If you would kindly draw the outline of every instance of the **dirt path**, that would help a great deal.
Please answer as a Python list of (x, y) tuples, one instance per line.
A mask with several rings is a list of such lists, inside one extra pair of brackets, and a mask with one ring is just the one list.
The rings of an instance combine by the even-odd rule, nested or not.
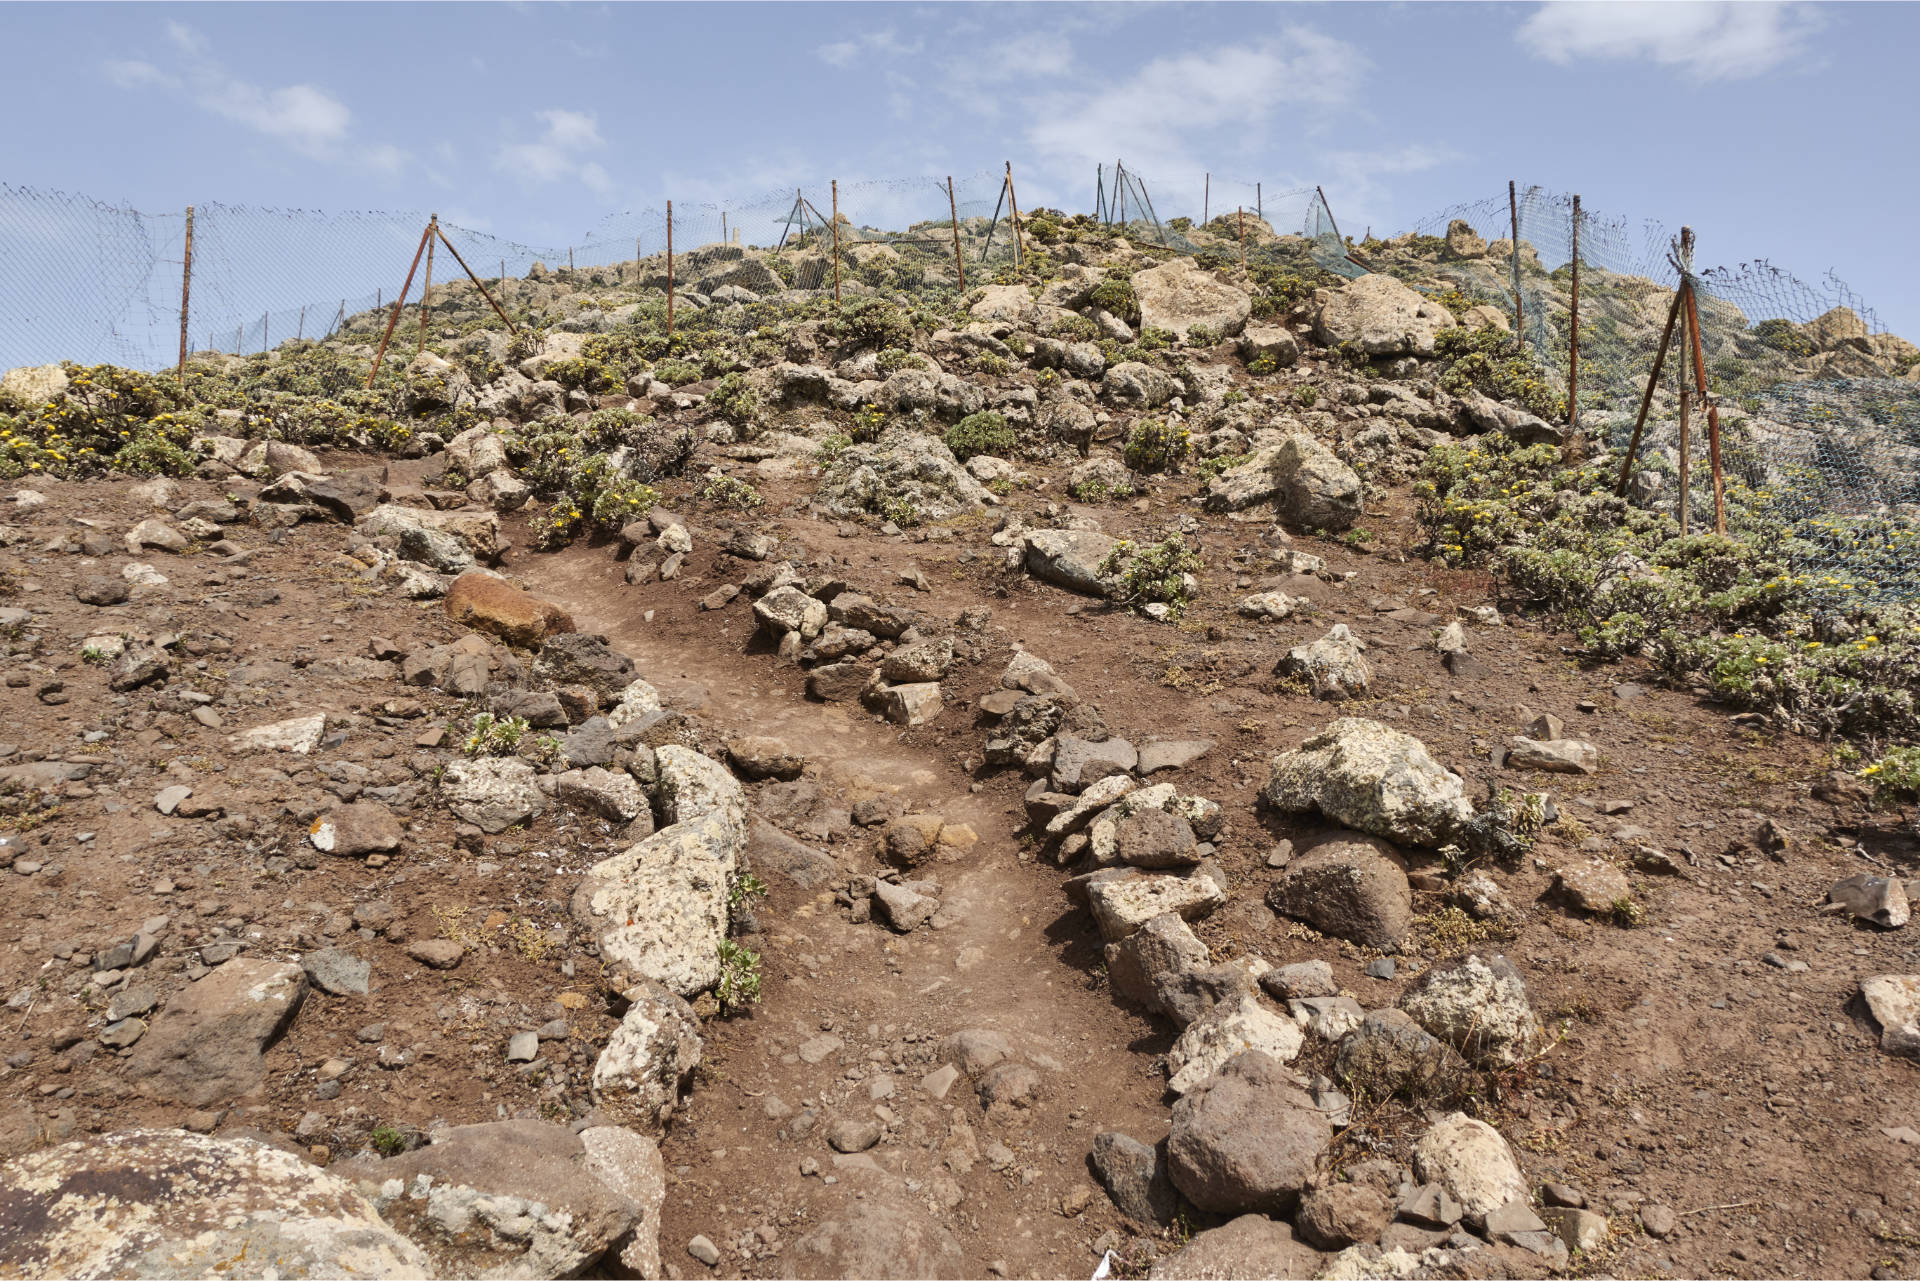
[[(897, 1175), (947, 1220), (965, 1248), (967, 1274), (1078, 1275), (1098, 1265), (1088, 1242), (1122, 1225), (1104, 1196), (1085, 1196), (1094, 1187), (1084, 1159), (1095, 1133), (1119, 1128), (1151, 1143), (1166, 1129), (1161, 1077), (1151, 1053), (1164, 1050), (1171, 1036), (1115, 1004), (1085, 966), (1098, 941), (1084, 912), (1070, 911), (1059, 873), (1020, 858), (1018, 793), (1003, 783), (977, 791), (955, 754), (902, 742), (903, 734), (854, 705), (808, 702), (800, 671), (751, 650), (751, 618), (700, 612), (674, 583), (626, 589), (620, 565), (588, 551), (541, 559), (537, 586), (569, 610), (582, 630), (604, 633), (647, 677), (670, 684), (695, 681), (706, 688), (701, 714), (732, 734), (774, 735), (808, 756), (808, 776), (828, 798), (879, 786), (912, 811), (936, 813), (979, 837), (957, 860), (928, 867), (954, 922), (934, 931), (896, 936), (876, 923), (853, 924), (825, 885), (808, 892), (770, 874), (771, 897), (760, 915), (765, 983), (762, 1003), (749, 1016), (708, 1023), (708, 1071), (662, 1149), (681, 1183), (668, 1198), (662, 1253), (672, 1260), (695, 1233), (730, 1251), (720, 1270), (778, 1275), (786, 1261), (750, 1256), (733, 1248), (758, 1232), (752, 1256), (769, 1255), (767, 1229), (788, 1243), (845, 1202), (851, 1175), (829, 1185), (837, 1156), (822, 1135), (843, 1118), (875, 1116), (888, 1135), (867, 1154), (839, 1159), (858, 1171), (868, 1160)], [(960, 1029), (986, 1028), (1003, 1034), (1017, 1057), (1041, 1069), (1040, 1098), (1030, 1107), (983, 1107), (963, 1078), (938, 1100), (920, 1085), (943, 1062), (938, 1043)], [(873, 874), (878, 837), (858, 829), (828, 848), (846, 871)], [(843, 1044), (810, 1062), (827, 1036)], [(1091, 1207), (1063, 1217), (1062, 1201)], [(959, 740), (965, 713), (949, 709)]]

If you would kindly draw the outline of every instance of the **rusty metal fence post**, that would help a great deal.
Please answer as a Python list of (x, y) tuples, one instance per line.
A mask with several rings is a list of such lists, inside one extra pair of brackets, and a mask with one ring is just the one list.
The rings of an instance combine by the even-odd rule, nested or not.
[(1568, 403), (1568, 422), (1571, 429), (1577, 433), (1579, 425), (1579, 416), (1577, 398), (1579, 346), (1580, 227), (1581, 219), (1581, 197), (1576, 193), (1572, 198), (1571, 261), (1571, 291), (1569, 332)]
[(188, 205), (185, 216), (185, 230), (179, 330), (179, 354), (177, 370), (177, 381), (184, 382), (184, 365), (188, 352), (189, 305), (192, 268), (194, 222), (194, 207)]
[(961, 294), (965, 292), (964, 266), (957, 213), (957, 207), (951, 175), (947, 179), (947, 190), (949, 195), (950, 213), (952, 220), (953, 241), (958, 277), (958, 287)]

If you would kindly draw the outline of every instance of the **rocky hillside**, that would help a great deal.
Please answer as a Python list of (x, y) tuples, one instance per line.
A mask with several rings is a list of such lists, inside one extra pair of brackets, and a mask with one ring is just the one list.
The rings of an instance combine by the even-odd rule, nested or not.
[[(1920, 965), (1908, 928), (1919, 768), (1915, 620), (1876, 590), (1872, 557), (1901, 554), (1907, 513), (1786, 520), (1762, 487), (1734, 487), (1727, 535), (1681, 533), (1657, 451), (1624, 501), (1604, 430), (1570, 431), (1553, 381), (1511, 339), (1465, 236), (1367, 246), (1375, 272), (1344, 282), (1262, 226), (1244, 272), (1224, 227), (1182, 229), (1205, 254), (1151, 252), (1039, 210), (1020, 267), (959, 287), (936, 237), (845, 237), (840, 304), (819, 298), (820, 237), (773, 255), (716, 245), (679, 257), (670, 333), (664, 260), (505, 283), (510, 330), (471, 286), (437, 287), (424, 343), (410, 314), (367, 388), (384, 315), (253, 359), (196, 356), (183, 378), (77, 365), (10, 371), (0, 383), (0, 614), (9, 716), (0, 765), (0, 984), (11, 1020), (0, 1125), (0, 1273), (24, 1276), (1088, 1276), (1910, 1275), (1915, 1264)], [(1790, 382), (1900, 353), (1833, 324), (1794, 333)], [(1803, 573), (1825, 538), (1849, 543), (1858, 575)]]

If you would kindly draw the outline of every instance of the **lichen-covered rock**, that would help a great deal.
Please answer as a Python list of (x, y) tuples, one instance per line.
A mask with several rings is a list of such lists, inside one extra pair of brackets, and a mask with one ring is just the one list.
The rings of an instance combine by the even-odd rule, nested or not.
[(1436, 336), (1441, 329), (1455, 327), (1455, 319), (1447, 309), (1391, 276), (1377, 273), (1360, 276), (1329, 296), (1316, 317), (1315, 337), (1326, 346), (1349, 344), (1368, 356), (1433, 356)]
[(576, 632), (567, 632), (550, 636), (542, 645), (533, 663), (533, 673), (541, 682), (555, 687), (582, 686), (592, 689), (602, 707), (621, 697), (636, 678), (634, 663), (630, 658), (612, 649), (603, 636)]
[(531, 764), (517, 757), (458, 759), (448, 762), (440, 786), (441, 796), (455, 816), (494, 835), (545, 810), (546, 803)]
[(1159, 1013), (1162, 1009), (1157, 990), (1160, 978), (1203, 967), (1209, 963), (1209, 952), (1179, 915), (1169, 912), (1151, 919), (1127, 937), (1105, 946), (1109, 983), (1115, 995)]
[(1251, 312), (1251, 299), (1243, 289), (1222, 282), (1199, 267), (1191, 257), (1177, 257), (1158, 266), (1135, 273), (1131, 279), (1143, 326), (1169, 330), (1185, 341), (1194, 325), (1204, 325), (1217, 339), (1235, 336), (1246, 326)]
[(529, 1120), (513, 1120), (455, 1127), (435, 1132), (430, 1144), (387, 1158), (359, 1157), (335, 1167), (371, 1198), (382, 1217), (426, 1251), (436, 1276), (551, 1278), (576, 1276), (623, 1238), (642, 1217), (641, 1207), (597, 1178), (588, 1162), (586, 1145), (568, 1127)]
[(872, 443), (855, 445), (841, 452), (822, 477), (819, 498), (834, 515), (845, 517), (867, 514), (904, 515), (909, 511), (922, 520), (944, 520), (994, 503), (993, 495), (969, 474), (940, 439), (904, 428), (893, 428)]
[(1290, 1062), (1299, 1054), (1305, 1038), (1296, 1022), (1274, 1010), (1253, 993), (1242, 993), (1237, 999), (1220, 1002), (1189, 1025), (1168, 1052), (1169, 1090), (1179, 1095), (1191, 1091), (1244, 1051), (1256, 1050), (1281, 1063)]
[(1542, 1033), (1530, 1005), (1522, 975), (1503, 955), (1485, 959), (1472, 954), (1463, 959), (1434, 966), (1422, 975), (1397, 1004), (1431, 1034), (1451, 1045), (1477, 1066), (1511, 1066), (1533, 1051)]
[(432, 1274), (432, 1263), (418, 1247), (388, 1226), (352, 1184), (292, 1153), (248, 1138), (212, 1137), (179, 1130), (133, 1130), (93, 1137), (28, 1154), (0, 1167), (0, 1274), (11, 1277), (130, 1278), (197, 1278), (231, 1273), (240, 1259), (253, 1261), (243, 1271), (282, 1278), (416, 1278)]
[(1100, 384), (1100, 398), (1116, 405), (1139, 409), (1153, 409), (1167, 404), (1175, 393), (1175, 383), (1169, 375), (1152, 366), (1136, 361), (1124, 361), (1107, 368)]
[(595, 1104), (622, 1123), (657, 1132), (701, 1061), (703, 1050), (697, 1015), (685, 1000), (655, 983), (640, 983), (628, 989), (629, 1007), (595, 1063), (591, 1084)]
[(574, 919), (595, 934), (604, 963), (616, 964), (685, 998), (715, 985), (720, 973), (718, 947), (730, 919), (726, 899), (746, 841), (746, 799), (739, 783), (720, 764), (679, 745), (665, 744), (656, 750), (660, 804), (667, 825), (626, 850), (589, 868), (571, 900)]
[(449, 511), (385, 504), (375, 508), (354, 522), (356, 531), (369, 538), (388, 536), (403, 538), (411, 531), (425, 530), (452, 538), (474, 558), (484, 563), (495, 563), (508, 545), (501, 537), (498, 515), (491, 511), (455, 510)]
[(1346, 826), (1407, 845), (1429, 847), (1446, 843), (1458, 826), (1473, 816), (1461, 778), (1437, 765), (1419, 740), (1370, 719), (1340, 718), (1293, 750), (1271, 758), (1271, 776), (1261, 796), (1272, 808), (1295, 813), (1316, 811)]
[(1320, 639), (1290, 649), (1278, 666), (1282, 674), (1302, 677), (1308, 681), (1314, 697), (1337, 702), (1366, 694), (1371, 687), (1372, 669), (1364, 656), (1364, 645), (1344, 623), (1337, 623)]

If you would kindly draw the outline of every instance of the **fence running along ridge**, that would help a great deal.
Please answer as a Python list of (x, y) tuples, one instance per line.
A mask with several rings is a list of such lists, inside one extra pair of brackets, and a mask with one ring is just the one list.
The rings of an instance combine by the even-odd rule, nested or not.
[[(1715, 503), (1698, 431), (1705, 408), (1693, 393), (1683, 434), (1680, 379), (1694, 377), (1691, 352), (1675, 353), (1647, 395), (1664, 320), (1684, 279), (1697, 303), (1701, 370), (1718, 417), (1723, 481), (1742, 505), (1764, 508), (1791, 525), (1800, 562), (1860, 590), (1906, 597), (1920, 594), (1920, 553), (1909, 552), (1920, 481), (1920, 350), (1885, 332), (1871, 310), (1832, 276), (1812, 285), (1763, 261), (1684, 273), (1671, 228), (1582, 209), (1576, 196), (1523, 186), (1436, 212), (1393, 240), (1343, 234), (1321, 189), (1204, 177), (1196, 217), (1189, 183), (1164, 188), (1117, 160), (1097, 167), (1090, 213), (1141, 246), (1350, 278), (1381, 270), (1491, 307), (1508, 321), (1554, 385), (1570, 390), (1567, 415), (1602, 444), (1624, 450), (1646, 403), (1630, 492), (1636, 502), (1688, 513), (1694, 528), (1711, 528)], [(67, 359), (159, 370), (187, 351), (264, 352), (289, 339), (375, 333), (392, 317), (403, 270), (422, 241), (423, 213), (285, 211), (207, 202), (191, 210), (191, 276), (187, 277), (189, 212), (151, 214), (74, 195), (0, 184), (0, 260), (9, 264), (0, 304), (0, 369)], [(595, 283), (666, 289), (665, 252), (674, 241), (673, 289), (696, 303), (727, 289), (837, 296), (851, 286), (910, 292), (988, 283), (1030, 251), (1011, 165), (965, 177), (818, 183), (738, 202), (686, 203), (609, 215), (571, 246), (529, 245), (439, 220), (446, 243), (511, 315), (525, 317), (540, 294), (530, 278), (569, 267)], [(434, 260), (432, 306), (471, 287), (450, 253)], [(424, 288), (414, 288), (396, 341), (410, 357)]]

